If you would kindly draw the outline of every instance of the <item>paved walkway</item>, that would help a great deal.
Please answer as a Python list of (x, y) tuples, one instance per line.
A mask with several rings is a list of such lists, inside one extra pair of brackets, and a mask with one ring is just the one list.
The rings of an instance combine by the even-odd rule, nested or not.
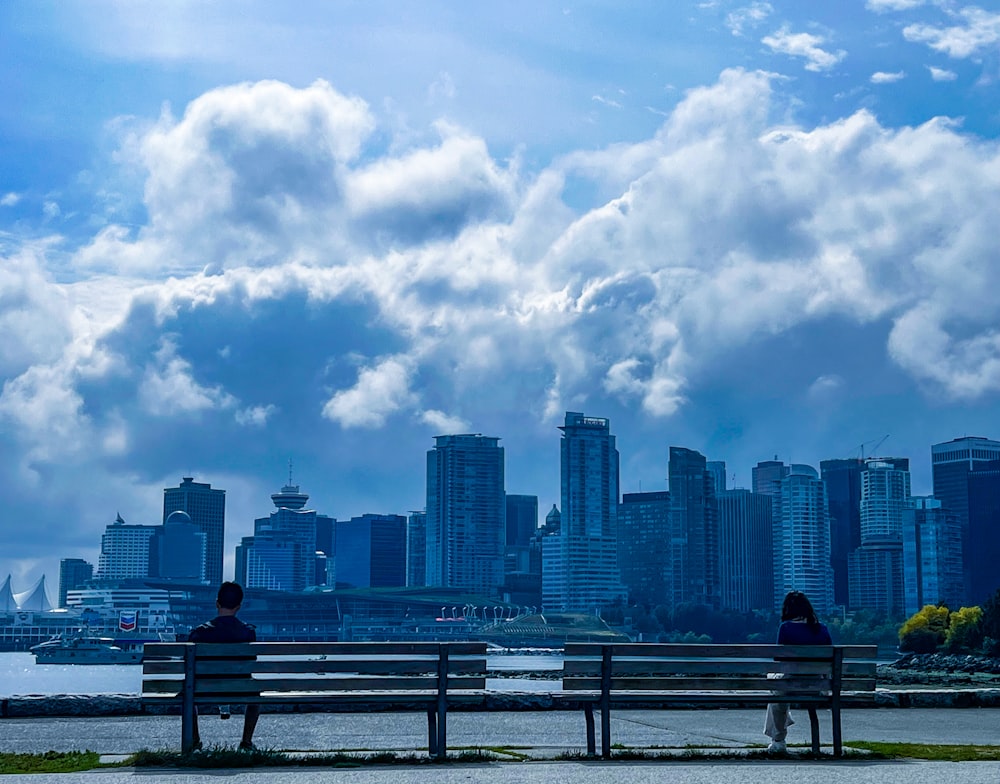
[[(423, 713), (311, 714), (264, 714), (254, 740), (261, 747), (291, 751), (386, 750), (412, 751), (426, 748), (426, 717)], [(10, 718), (0, 720), (0, 751), (40, 752), (89, 749), (104, 754), (128, 754), (141, 749), (180, 748), (180, 718), (175, 716), (129, 716), (90, 718)], [(700, 747), (745, 748), (768, 741), (762, 733), (763, 710), (643, 711), (614, 711), (612, 722), (612, 741), (633, 748), (669, 748)], [(585, 752), (585, 730), (582, 712), (543, 711), (539, 712), (451, 712), (448, 723), (450, 749), (504, 747), (522, 750), (534, 758), (546, 758), (562, 752)], [(945, 709), (908, 709), (851, 709), (843, 713), (844, 739), (944, 744), (1000, 745), (1000, 708)], [(201, 733), (205, 744), (236, 745), (243, 719), (235, 715), (227, 722), (215, 716), (201, 717)], [(809, 743), (808, 719), (804, 712), (789, 734), (789, 743)], [(821, 739), (830, 742), (829, 713), (820, 712)]]
[(103, 770), (77, 774), (16, 776), (0, 775), (0, 784), (143, 784), (259, 784), (441, 784), (469, 784), (474, 781), (495, 784), (724, 784), (917, 784), (946, 782), (950, 784), (996, 784), (1000, 779), (1000, 763), (940, 763), (890, 762), (868, 763), (814, 762), (696, 763), (674, 762), (665, 763), (528, 762), (473, 765), (367, 767), (356, 769), (260, 769), (249, 771), (219, 770), (206, 772)]

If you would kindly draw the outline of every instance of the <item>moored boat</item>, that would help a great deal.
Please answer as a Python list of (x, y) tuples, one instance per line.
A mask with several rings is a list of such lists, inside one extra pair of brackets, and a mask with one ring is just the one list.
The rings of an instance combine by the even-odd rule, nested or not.
[(119, 647), (112, 638), (91, 636), (82, 635), (59, 635), (47, 641), (34, 646), (30, 650), (35, 656), (37, 664), (139, 664), (142, 660), (142, 649), (130, 650)]

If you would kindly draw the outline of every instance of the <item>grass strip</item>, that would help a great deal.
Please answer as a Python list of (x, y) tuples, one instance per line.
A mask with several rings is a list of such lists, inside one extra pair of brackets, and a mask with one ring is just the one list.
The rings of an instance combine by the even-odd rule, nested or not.
[(890, 758), (903, 758), (936, 761), (1000, 761), (1000, 746), (931, 744), (848, 741), (844, 746), (880, 754)]
[(91, 751), (58, 752), (54, 751), (48, 751), (40, 754), (0, 753), (0, 774), (64, 773), (79, 772), (93, 769), (99, 767), (99, 754)]
[(453, 752), (444, 760), (433, 759), (423, 754), (403, 754), (391, 751), (360, 753), (336, 752), (302, 755), (269, 749), (256, 749), (248, 751), (216, 746), (184, 754), (171, 750), (141, 750), (120, 764), (124, 766), (141, 767), (193, 768), (210, 769), (268, 767), (319, 767), (354, 768), (369, 765), (414, 764), (441, 764), (497, 761), (498, 755), (490, 750), (474, 749)]

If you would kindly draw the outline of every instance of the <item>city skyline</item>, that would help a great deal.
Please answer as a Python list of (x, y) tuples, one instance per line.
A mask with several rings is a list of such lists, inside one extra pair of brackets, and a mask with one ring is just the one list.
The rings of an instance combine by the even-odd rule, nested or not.
[[(270, 493), (271, 504), (275, 505), (290, 494), (297, 500), (291, 506), (304, 511), (306, 507), (314, 513), (319, 513), (319, 517), (326, 519), (332, 518), (341, 523), (365, 516), (393, 515), (402, 514), (396, 507), (391, 508), (356, 512), (343, 517), (334, 514), (328, 515), (328, 510), (319, 508), (316, 503), (306, 503), (310, 498), (310, 494), (299, 492), (299, 485), (286, 484), (278, 493)], [(239, 547), (245, 546), (248, 539), (252, 542), (252, 535), (262, 520), (256, 517), (250, 521), (248, 528), (236, 521), (227, 519), (226, 526), (226, 543), (233, 542), (232, 548), (224, 551), (224, 560), (223, 579), (232, 579), (234, 575), (239, 576)], [(755, 479), (745, 485), (732, 482), (733, 473), (727, 460), (709, 460), (706, 465), (726, 468), (725, 490), (730, 491), (756, 491)], [(434, 439), (448, 442), (455, 439), (470, 438), (489, 441), (502, 442), (504, 438), (497, 436), (484, 436), (480, 434), (452, 434), (448, 436), (438, 436)], [(888, 460), (895, 464), (911, 467), (913, 463), (909, 458), (883, 455), (865, 455), (864, 460)], [(151, 529), (159, 527), (165, 517), (155, 522), (130, 520), (131, 528), (146, 527)], [(55, 574), (59, 574), (58, 564), (63, 558), (79, 558), (80, 552), (53, 555), (51, 559), (57, 564)], [(51, 580), (51, 574), (47, 572), (39, 572), (28, 579), (33, 587), (42, 576)], [(928, 456), (932, 455), (932, 447), (947, 448), (949, 441), (969, 438), (964, 436), (960, 436), (945, 442), (928, 446)], [(772, 461), (763, 459), (751, 468), (751, 477)], [(98, 567), (99, 559), (95, 555), (101, 553), (102, 547), (99, 540), (94, 550), (95, 554), (90, 560), (94, 567)], [(116, 524), (120, 526), (126, 522), (117, 511), (114, 523), (108, 523), (108, 531), (113, 530)], [(932, 496), (932, 489), (922, 492), (912, 491), (908, 494), (914, 498)], [(167, 487), (161, 491), (164, 498), (169, 498), (171, 493), (176, 493), (178, 487)], [(291, 482), (293, 478), (292, 466), (290, 461), (286, 468), (286, 481)], [(192, 485), (192, 477), (183, 477), (179, 487), (183, 488)], [(675, 450), (690, 452), (689, 448), (672, 445), (668, 448), (671, 453)], [(210, 488), (213, 483), (209, 480), (203, 484), (197, 481), (193, 483), (196, 487)], [(618, 490), (619, 503), (623, 503), (628, 490)], [(543, 512), (548, 502), (539, 497), (539, 510)], [(519, 495), (519, 491), (506, 488), (506, 495)], [(822, 461), (817, 461), (816, 465), (804, 464), (818, 473), (817, 469)], [(664, 486), (661, 490), (666, 491), (670, 476), (664, 478)], [(424, 453), (424, 458), (429, 458), (434, 449)], [(210, 492), (226, 494), (225, 488)], [(14, 583), (23, 588), (24, 581), (19, 582), (15, 578)], [(541, 514), (538, 521), (540, 529), (544, 522)], [(843, 460), (837, 459), (837, 462), (854, 462), (854, 459)], [(566, 417), (582, 415), (566, 412)], [(506, 472), (506, 461), (504, 460), (504, 469), (500, 473)], [(555, 500), (556, 508), (559, 508), (559, 502)], [(603, 420), (591, 418), (595, 422)], [(665, 465), (665, 471), (669, 471), (669, 467)], [(84, 554), (84, 560), (88, 560), (88, 556)], [(653, 492), (646, 488), (645, 493)]]
[(727, 464), (731, 485), (750, 486), (750, 470), (761, 459), (812, 465), (873, 450), (911, 460), (913, 494), (932, 493), (929, 446), (966, 435), (1000, 435), (1000, 270), (994, 217), (1000, 212), (1000, 117), (995, 110), (1000, 14), (963, 0), (849, 0), (834, 4), (713, 0), (625, 6), (580, 2), (456, 6), (439, 2), (303, 3), (166, 4), (153, 16), (143, 4), (44, 0), (0, 5), (6, 97), (0, 116), (0, 484), (6, 519), (0, 526), (0, 572), (20, 587), (57, 574), (60, 556), (95, 559), (100, 535), (118, 513), (132, 524), (159, 524), (163, 491), (187, 475), (226, 490), (225, 574), (232, 574), (233, 550), (282, 484), (288, 458), (317, 511), (339, 518), (422, 509), (426, 496), (422, 457), (437, 434), (476, 432), (503, 439), (508, 491), (538, 496), (541, 511), (560, 499), (558, 427), (565, 411), (585, 411), (614, 423), (623, 493), (666, 490), (668, 448), (674, 444)]

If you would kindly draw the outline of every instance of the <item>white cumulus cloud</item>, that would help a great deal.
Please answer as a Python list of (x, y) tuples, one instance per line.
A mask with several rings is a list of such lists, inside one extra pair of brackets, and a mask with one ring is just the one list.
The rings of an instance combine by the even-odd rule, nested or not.
[(411, 406), (417, 397), (409, 390), (410, 370), (407, 362), (402, 358), (388, 357), (372, 367), (361, 369), (355, 387), (335, 393), (323, 407), (323, 416), (338, 423), (345, 428), (359, 427), (364, 428), (375, 428), (383, 426), (387, 418), (401, 409)]
[(960, 24), (944, 27), (920, 23), (909, 25), (903, 29), (904, 37), (909, 41), (925, 43), (931, 48), (957, 59), (967, 58), (996, 45), (1000, 40), (1000, 13), (993, 13), (974, 6), (970, 6), (958, 10), (954, 15)]
[(436, 434), (443, 435), (463, 433), (469, 432), (470, 426), (466, 420), (460, 417), (448, 414), (439, 410), (429, 409), (420, 413), (420, 421), (434, 429)]
[(934, 81), (941, 82), (953, 81), (957, 79), (957, 74), (953, 71), (932, 66), (928, 66), (929, 73)]
[(884, 72), (880, 71), (872, 74), (869, 81), (874, 84), (890, 84), (900, 81), (906, 77), (905, 71), (891, 72)]
[(829, 70), (846, 57), (846, 53), (843, 49), (832, 52), (822, 48), (826, 41), (824, 37), (806, 33), (793, 33), (787, 25), (774, 33), (763, 38), (762, 42), (774, 52), (806, 60), (806, 70), (819, 72)]
[(191, 363), (176, 354), (176, 344), (168, 337), (164, 337), (155, 356), (155, 361), (146, 366), (138, 392), (139, 398), (145, 410), (155, 416), (164, 417), (196, 413), (204, 410), (231, 408), (237, 401), (219, 385), (210, 387), (199, 384), (193, 377)]

